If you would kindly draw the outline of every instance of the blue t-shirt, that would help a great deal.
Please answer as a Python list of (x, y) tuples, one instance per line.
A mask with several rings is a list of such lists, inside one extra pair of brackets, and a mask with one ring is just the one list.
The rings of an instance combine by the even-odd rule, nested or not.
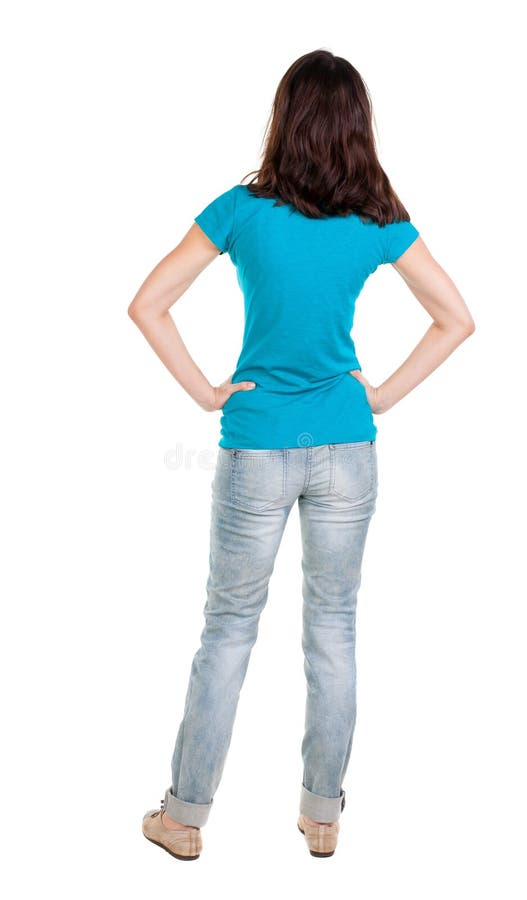
[(354, 316), (355, 302), (368, 276), (381, 264), (395, 262), (420, 234), (411, 222), (402, 221), (383, 226), (363, 222), (358, 215), (312, 220), (290, 205), (275, 206), (275, 199), (254, 197), (245, 184), (237, 184), (214, 199), (194, 220), (221, 252), (230, 255), (244, 299), (245, 322), (242, 347), (231, 381), (255, 381), (255, 389), (235, 391), (222, 407), (220, 447), (247, 449), (271, 449), (374, 440), (377, 432), (365, 388), (349, 371), (360, 368), (351, 334)]

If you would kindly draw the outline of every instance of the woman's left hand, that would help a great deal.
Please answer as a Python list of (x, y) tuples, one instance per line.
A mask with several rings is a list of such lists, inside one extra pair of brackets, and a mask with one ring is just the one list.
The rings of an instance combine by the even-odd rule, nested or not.
[(381, 412), (381, 407), (379, 393), (379, 389), (372, 386), (363, 374), (361, 370), (352, 370), (348, 373), (356, 378), (364, 387), (366, 391), (367, 399), (373, 413), (377, 414)]

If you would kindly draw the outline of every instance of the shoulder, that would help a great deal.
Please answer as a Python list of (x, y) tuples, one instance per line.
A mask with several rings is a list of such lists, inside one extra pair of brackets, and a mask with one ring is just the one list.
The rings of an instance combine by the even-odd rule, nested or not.
[(237, 209), (243, 207), (246, 201), (254, 199), (252, 194), (245, 185), (238, 183), (226, 188), (218, 194), (210, 201), (209, 206), (227, 212), (234, 214)]
[(235, 202), (241, 199), (242, 200), (251, 195), (251, 193), (246, 185), (239, 183), (237, 183), (223, 190), (217, 197), (227, 198)]
[(223, 253), (229, 250), (233, 239), (236, 217), (236, 209), (240, 185), (234, 185), (223, 190), (209, 201), (194, 218), (194, 222), (198, 224), (208, 237), (219, 249)]
[(409, 220), (398, 220), (381, 226), (377, 226), (381, 238), (383, 255), (382, 263), (394, 263), (410, 246), (420, 234), (413, 222)]

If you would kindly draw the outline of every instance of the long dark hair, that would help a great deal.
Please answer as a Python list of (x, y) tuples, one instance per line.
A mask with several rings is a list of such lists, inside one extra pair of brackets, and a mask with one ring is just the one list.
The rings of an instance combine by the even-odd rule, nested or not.
[(349, 61), (324, 49), (318, 49), (301, 56), (289, 67), (279, 82), (264, 137), (264, 152), (261, 167), (245, 176), (257, 173), (246, 187), (258, 197), (277, 199), (277, 205), (290, 204), (307, 217), (346, 216), (353, 213), (382, 225), (395, 221), (409, 220), (410, 216), (393, 189), (378, 160), (372, 124), (373, 112), (369, 91), (361, 76)]

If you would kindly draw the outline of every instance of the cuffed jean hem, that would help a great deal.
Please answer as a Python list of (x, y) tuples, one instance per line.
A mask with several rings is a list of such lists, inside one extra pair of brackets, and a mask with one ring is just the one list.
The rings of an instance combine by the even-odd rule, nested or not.
[(302, 783), (300, 801), (300, 813), (317, 822), (333, 822), (338, 820), (345, 805), (345, 791), (341, 790), (340, 796), (336, 798), (329, 798), (310, 792)]
[(199, 804), (181, 800), (173, 795), (171, 787), (166, 789), (165, 798), (165, 809), (169, 817), (182, 824), (200, 827), (206, 824), (209, 816), (213, 801), (207, 804)]

